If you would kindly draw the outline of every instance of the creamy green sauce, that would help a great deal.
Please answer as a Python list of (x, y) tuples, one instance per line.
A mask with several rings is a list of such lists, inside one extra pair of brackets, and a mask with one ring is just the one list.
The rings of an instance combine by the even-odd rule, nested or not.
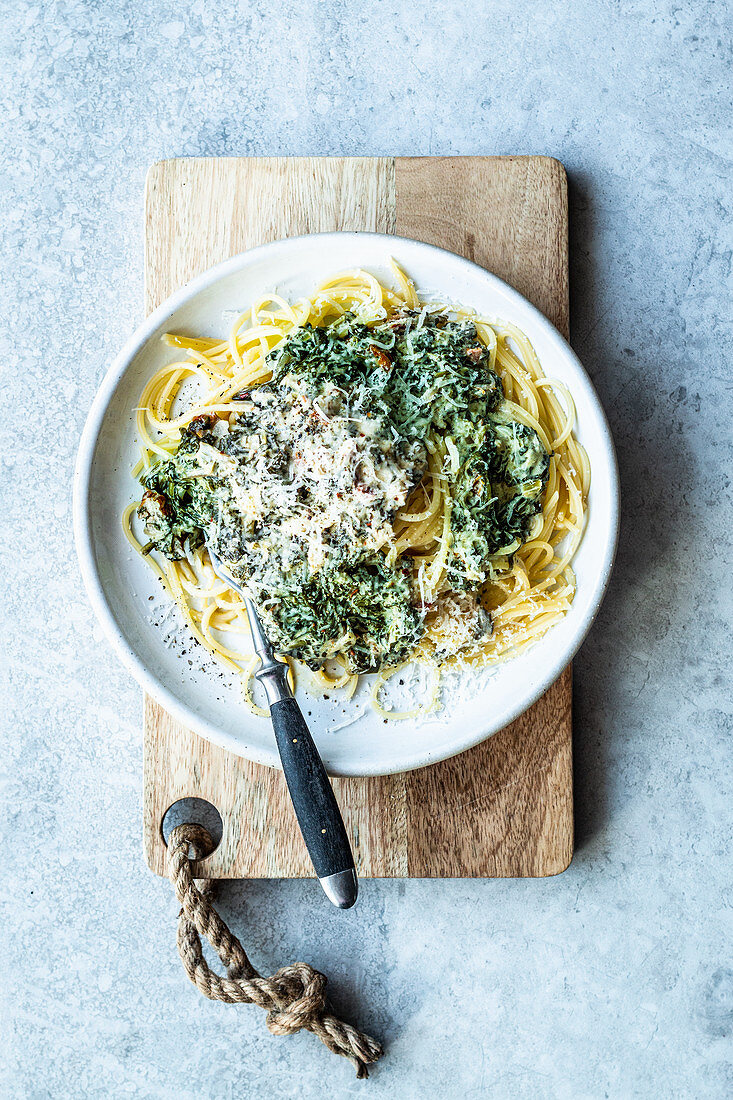
[[(453, 499), (447, 574), (457, 600), (474, 591), (491, 575), (492, 560), (500, 550), (525, 541), (533, 517), (539, 512), (550, 459), (534, 430), (510, 418), (499, 381), (470, 321), (452, 322), (441, 316), (406, 314), (369, 327), (349, 313), (327, 327), (296, 329), (270, 356), (273, 381), (238, 397), (243, 406), (235, 418), (198, 417), (184, 432), (176, 455), (152, 468), (142, 480), (146, 490), (140, 510), (152, 548), (174, 559), (207, 540), (251, 591), (274, 646), (317, 667), (336, 652), (344, 655), (355, 672), (394, 664), (407, 657), (423, 634), (427, 609), (414, 583), (411, 561), (387, 561), (395, 516), (423, 477), (432, 441), (450, 440), (450, 460), (442, 471)], [(477, 631), (491, 629), (488, 615), (478, 617)]]

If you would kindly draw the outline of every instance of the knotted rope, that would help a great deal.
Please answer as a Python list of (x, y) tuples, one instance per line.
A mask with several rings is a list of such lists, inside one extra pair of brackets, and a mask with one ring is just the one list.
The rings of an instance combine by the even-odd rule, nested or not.
[[(207, 998), (228, 1003), (256, 1004), (267, 1011), (267, 1027), (273, 1035), (292, 1035), (304, 1028), (318, 1037), (330, 1051), (349, 1059), (356, 1069), (357, 1078), (368, 1078), (367, 1066), (377, 1060), (383, 1052), (379, 1043), (326, 1011), (326, 977), (306, 963), (300, 962), (280, 969), (269, 978), (262, 977), (253, 966), (237, 937), (233, 935), (209, 902), (214, 884), (207, 879), (199, 890), (193, 878), (189, 856), (189, 845), (195, 859), (202, 859), (212, 851), (214, 846), (207, 830), (196, 824), (184, 824), (173, 829), (168, 840), (168, 874), (182, 908), (179, 915), (177, 935), (178, 950), (188, 977)], [(228, 977), (222, 977), (210, 968), (203, 955), (201, 936), (208, 940), (227, 969)]]

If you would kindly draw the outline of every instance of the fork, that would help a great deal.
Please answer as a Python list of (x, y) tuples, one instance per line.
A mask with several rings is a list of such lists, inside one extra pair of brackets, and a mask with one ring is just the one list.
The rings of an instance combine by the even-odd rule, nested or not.
[(245, 588), (235, 580), (211, 547), (206, 544), (214, 572), (242, 596), (247, 612), (255, 651), (261, 663), (254, 677), (263, 685), (269, 706), (271, 719), (284, 774), (300, 830), (317, 876), (326, 895), (333, 904), (343, 909), (353, 907), (358, 895), (358, 882), (351, 848), (338, 805), (322, 760), (288, 682), (288, 665), (275, 658), (272, 646), (265, 632), (255, 606)]

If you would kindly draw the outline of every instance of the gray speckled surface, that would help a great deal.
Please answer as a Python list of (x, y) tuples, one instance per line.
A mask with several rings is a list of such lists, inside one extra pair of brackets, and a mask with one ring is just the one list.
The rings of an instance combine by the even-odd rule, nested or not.
[[(4, 522), (2, 628), (2, 813), (4, 962), (0, 996), (0, 1092), (3, 1097), (400, 1097), (722, 1097), (730, 1094), (732, 1014), (730, 811), (730, 390), (730, 50), (724, 1), (623, 0), (543, 5), (517, 0), (489, 4), (319, 3), (21, 2), (6, 0), (0, 38), (3, 150), (0, 200), (3, 234), (0, 485)], [(259, 1010), (208, 1004), (185, 980), (174, 949), (175, 907), (169, 885), (146, 872), (140, 845), (140, 695), (102, 640), (82, 590), (71, 538), (70, 487), (78, 431), (107, 362), (142, 314), (142, 192), (146, 166), (165, 155), (310, 153), (550, 153), (564, 161), (572, 180), (572, 340), (600, 391), (616, 435), (625, 497), (620, 552), (611, 592), (575, 667), (577, 854), (570, 870), (553, 881), (366, 882), (356, 911), (336, 914), (311, 883), (236, 883), (223, 889), (222, 908), (264, 970), (302, 957), (328, 973), (336, 1007), (387, 1041), (388, 1055), (366, 1084), (309, 1036), (271, 1039)]]

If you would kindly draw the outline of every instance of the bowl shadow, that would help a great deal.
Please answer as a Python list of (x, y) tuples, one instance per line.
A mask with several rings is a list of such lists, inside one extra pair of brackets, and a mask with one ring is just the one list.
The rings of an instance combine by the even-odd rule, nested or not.
[(651, 652), (670, 626), (669, 593), (666, 605), (655, 599), (652, 575), (672, 555), (675, 531), (684, 502), (681, 487), (689, 476), (691, 452), (684, 435), (680, 404), (688, 400), (683, 390), (667, 391), (660, 382), (659, 341), (651, 331), (640, 340), (638, 307), (621, 310), (608, 291), (604, 271), (606, 245), (599, 231), (594, 181), (578, 172), (569, 176), (571, 309), (571, 342), (597, 390), (611, 426), (619, 464), (621, 499), (619, 542), (615, 566), (604, 603), (574, 663), (573, 730), (575, 817), (575, 846), (578, 854), (604, 829), (624, 791), (623, 781), (614, 765), (625, 743), (640, 733), (635, 718), (649, 711), (633, 705), (649, 681)]

